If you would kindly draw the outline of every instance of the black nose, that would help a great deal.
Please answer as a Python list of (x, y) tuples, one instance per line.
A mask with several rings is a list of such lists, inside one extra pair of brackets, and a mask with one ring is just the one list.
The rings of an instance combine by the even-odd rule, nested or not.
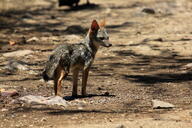
[(108, 44), (108, 47), (111, 47), (112, 45), (113, 44)]

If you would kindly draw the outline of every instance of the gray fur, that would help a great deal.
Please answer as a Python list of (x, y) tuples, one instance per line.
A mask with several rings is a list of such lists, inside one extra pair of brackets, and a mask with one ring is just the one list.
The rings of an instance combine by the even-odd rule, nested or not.
[(53, 52), (53, 54), (49, 56), (49, 58), (46, 64), (44, 72), (48, 77), (49, 79), (53, 79), (54, 75), (54, 73), (58, 65), (61, 64), (62, 68), (68, 73), (70, 69), (70, 67), (76, 67), (76, 65), (82, 65), (82, 67), (79, 67), (85, 69), (91, 66), (94, 56), (95, 58), (96, 49), (92, 49), (90, 48), (88, 43), (88, 39), (86, 38), (85, 40), (78, 44), (66, 44), (58, 46)]

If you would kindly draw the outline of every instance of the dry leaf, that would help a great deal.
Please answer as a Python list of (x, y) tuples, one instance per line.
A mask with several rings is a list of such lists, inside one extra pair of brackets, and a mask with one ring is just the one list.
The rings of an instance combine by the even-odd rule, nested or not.
[(14, 41), (9, 41), (9, 45), (11, 45), (12, 46), (16, 44), (16, 42)]

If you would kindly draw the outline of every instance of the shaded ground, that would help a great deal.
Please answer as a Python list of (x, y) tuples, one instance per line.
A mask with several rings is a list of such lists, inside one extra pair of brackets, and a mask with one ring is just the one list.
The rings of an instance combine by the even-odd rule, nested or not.
[[(87, 6), (82, 2), (80, 7), (72, 9), (65, 7), (60, 8), (56, 7), (52, 1), (48, 1), (43, 4), (31, 7), (27, 9), (15, 11), (5, 11), (0, 14), (0, 54), (8, 52), (25, 49), (34, 50), (33, 54), (22, 57), (17, 57), (9, 58), (0, 56), (0, 87), (7, 88), (16, 88), (19, 92), (20, 96), (31, 94), (46, 96), (53, 95), (53, 85), (41, 81), (41, 72), (49, 54), (53, 48), (62, 43), (71, 43), (76, 42), (83, 38), (90, 25), (91, 19), (103, 19), (105, 16), (107, 20), (107, 27), (113, 47), (109, 48), (101, 48), (98, 53), (90, 74), (87, 93), (91, 94), (87, 97), (71, 100), (70, 102), (82, 101), (86, 104), (80, 109), (76, 107), (63, 109), (59, 108), (45, 107), (33, 107), (11, 104), (13, 98), (8, 98), (0, 97), (0, 127), (84, 127), (119, 127), (123, 125), (134, 128), (144, 127), (170, 127), (176, 128), (187, 127), (191, 125), (192, 91), (192, 81), (191, 69), (182, 68), (185, 64), (192, 63), (191, 55), (192, 28), (191, 20), (192, 2), (189, 0), (175, 0), (155, 1), (151, 0), (123, 1), (112, 0), (108, 1), (98, 0), (91, 0), (94, 4)], [(21, 60), (37, 74), (33, 74), (28, 71), (9, 71), (4, 68), (9, 60)], [(151, 99), (159, 99), (176, 105), (176, 109), (172, 110), (152, 110), (151, 103)], [(69, 76), (63, 85), (63, 94), (67, 100), (71, 94), (71, 76)], [(23, 36), (27, 39), (32, 37), (36, 37), (40, 40), (25, 44), (21, 44), (10, 46), (7, 42), (11, 40), (19, 43)], [(142, 11), (143, 8), (153, 8), (156, 14), (148, 14)]]

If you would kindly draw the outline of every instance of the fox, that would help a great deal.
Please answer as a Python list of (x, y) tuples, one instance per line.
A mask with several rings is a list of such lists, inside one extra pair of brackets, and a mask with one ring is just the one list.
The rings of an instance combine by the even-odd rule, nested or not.
[(96, 20), (92, 20), (91, 26), (87, 33), (87, 34), (83, 40), (78, 43), (74, 44), (63, 44), (54, 49), (53, 51), (45, 65), (45, 67), (42, 74), (45, 81), (52, 80), (54, 81), (54, 92), (56, 96), (62, 96), (61, 90), (62, 86), (62, 80), (66, 78), (68, 76), (69, 72), (72, 72), (73, 86), (72, 91), (72, 95), (73, 97), (77, 97), (78, 76), (79, 72), (82, 71), (82, 82), (81, 95), (83, 96), (87, 96), (86, 89), (88, 79), (89, 71), (94, 60), (97, 52), (100, 47), (100, 46), (107, 47), (111, 47), (112, 45), (109, 41), (109, 36), (106, 29), (105, 24), (105, 20), (100, 23), (100, 25)]

